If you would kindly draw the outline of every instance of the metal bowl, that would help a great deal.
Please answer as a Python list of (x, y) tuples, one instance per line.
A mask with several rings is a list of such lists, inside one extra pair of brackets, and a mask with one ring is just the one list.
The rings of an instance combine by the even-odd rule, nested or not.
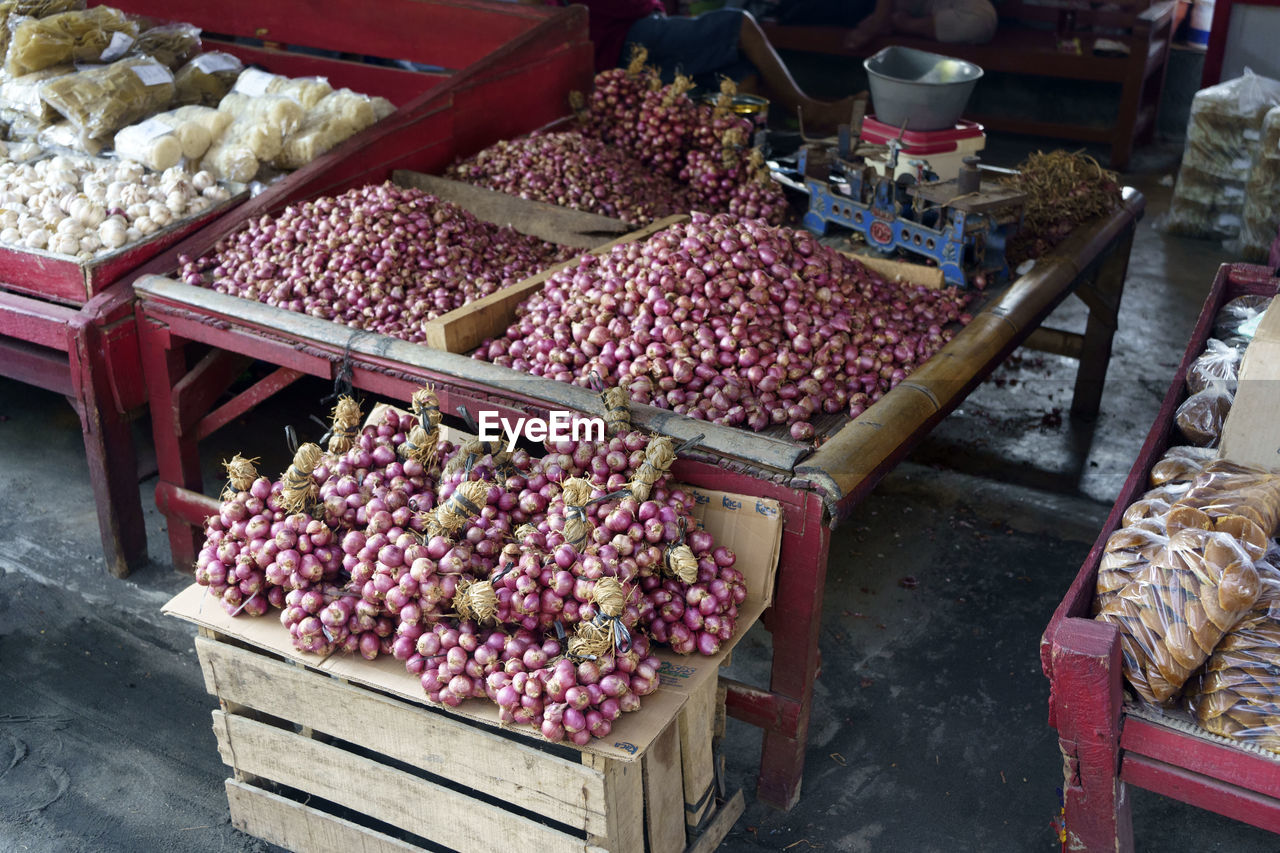
[(973, 63), (929, 52), (891, 45), (864, 61), (876, 119), (887, 124), (915, 131), (931, 131), (951, 128), (959, 121), (974, 87), (983, 74), (982, 69)]

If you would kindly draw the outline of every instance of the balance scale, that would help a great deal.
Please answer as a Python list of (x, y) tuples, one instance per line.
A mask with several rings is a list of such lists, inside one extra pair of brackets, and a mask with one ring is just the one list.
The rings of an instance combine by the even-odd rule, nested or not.
[[(888, 253), (899, 249), (934, 260), (947, 283), (964, 287), (978, 274), (1008, 279), (1009, 269), (1003, 253), (1008, 239), (1020, 227), (1026, 196), (984, 175), (978, 167), (976, 153), (986, 144), (982, 125), (963, 121), (946, 130), (919, 132), (895, 129), (871, 117), (862, 120), (860, 137), (855, 141), (849, 125), (842, 125), (836, 143), (807, 141), (798, 152), (798, 169), (810, 199), (803, 222), (808, 229), (822, 236), (833, 223), (862, 235), (870, 247)], [(858, 127), (856, 114), (852, 126)]]

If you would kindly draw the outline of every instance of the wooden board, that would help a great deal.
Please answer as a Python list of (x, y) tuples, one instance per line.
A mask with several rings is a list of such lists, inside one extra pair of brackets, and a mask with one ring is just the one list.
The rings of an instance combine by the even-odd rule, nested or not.
[(608, 828), (602, 808), (605, 782), (601, 773), (529, 745), (502, 738), (444, 714), (407, 704), (260, 654), (207, 638), (197, 638), (196, 647), (206, 683), (221, 700), (230, 701), (365, 747), (457, 783), (482, 790), (515, 805), (589, 833), (604, 834)]
[(225, 783), (232, 823), (235, 828), (250, 835), (289, 850), (316, 853), (417, 853), (423, 849), (377, 831), (304, 804), (277, 795), (250, 784), (228, 778)]
[(180, 220), (158, 231), (144, 241), (124, 247), (87, 261), (42, 250), (0, 245), (0, 287), (10, 290), (68, 304), (81, 305), (123, 276), (175, 243), (198, 230), (247, 198), (248, 194), (242, 184), (231, 185), (232, 196), (193, 217)]
[[(519, 839), (531, 849), (551, 853), (574, 853), (595, 848), (578, 838), (520, 815), (333, 745), (236, 714), (214, 711), (212, 724), (224, 762), (235, 770), (302, 790), (457, 850), (507, 849), (511, 839)], [(428, 809), (414, 805), (430, 803)], [(638, 781), (638, 768), (632, 769)]]
[(898, 281), (935, 289), (941, 289), (945, 282), (942, 270), (938, 267), (925, 264), (880, 257), (875, 255), (838, 250), (843, 254), (857, 261), (889, 281)]
[(395, 170), (391, 178), (397, 185), (420, 189), (458, 205), (483, 220), (500, 225), (509, 225), (519, 232), (561, 245), (585, 249), (592, 249), (631, 231), (633, 226), (621, 220), (539, 201), (535, 201), (450, 179), (408, 170)]
[(648, 851), (681, 850), (685, 847), (682, 770), (679, 727), (672, 724), (653, 744), (643, 763), (646, 832)]
[(714, 768), (712, 754), (714, 712), (717, 684), (716, 680), (707, 680), (692, 694), (678, 718), (685, 801), (684, 806), (686, 830), (690, 837), (695, 837), (703, 831), (715, 804)]
[[(577, 259), (571, 259), (515, 284), (459, 308), (426, 323), (424, 327), (427, 346), (453, 353), (466, 353), (476, 348), (483, 339), (502, 335), (514, 319), (516, 307), (544, 285), (547, 279), (562, 269), (577, 264)], [(641, 241), (666, 228), (689, 220), (687, 215), (680, 214), (669, 217), (592, 249), (591, 254), (604, 254), (617, 245)]]

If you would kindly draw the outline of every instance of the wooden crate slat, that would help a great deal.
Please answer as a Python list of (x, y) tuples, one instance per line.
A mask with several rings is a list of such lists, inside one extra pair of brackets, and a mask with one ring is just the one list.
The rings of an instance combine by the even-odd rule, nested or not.
[(263, 840), (299, 853), (420, 853), (421, 848), (312, 807), (288, 799), (248, 784), (229, 779), (225, 783), (232, 823), (236, 829)]
[(678, 725), (670, 725), (664, 733), (653, 743), (643, 759), (645, 810), (648, 846), (650, 853), (684, 850), (685, 844), (682, 769), (679, 732)]
[[(457, 850), (512, 849), (517, 841), (531, 850), (550, 853), (592, 850), (585, 841), (463, 794), (333, 746), (233, 714), (216, 711), (212, 715), (221, 755), (236, 771), (295, 787)], [(406, 808), (406, 804), (428, 804), (430, 808)], [(617, 770), (632, 766), (618, 763)], [(638, 766), (633, 776), (639, 780)]]
[(709, 679), (692, 694), (677, 718), (680, 740), (681, 758), (683, 766), (684, 806), (686, 830), (692, 836), (702, 832), (714, 806), (714, 769), (712, 757), (713, 727), (717, 680)]
[[(497, 737), (442, 714), (433, 714), (313, 671), (308, 671), (234, 646), (198, 637), (195, 644), (207, 684), (215, 685), (218, 697), (365, 747), (589, 833), (602, 834), (608, 830), (603, 809), (605, 774), (520, 743)], [(416, 715), (430, 715), (424, 726)]]
[(716, 850), (745, 810), (745, 802), (743, 792), (739, 789), (717, 812), (702, 835), (683, 852), (686, 853), (711, 853)]
[(607, 833), (604, 837), (591, 837), (592, 842), (613, 853), (645, 853), (644, 798), (642, 764), (622, 762), (585, 752), (582, 756), (584, 764), (594, 767), (606, 775), (605, 811), (609, 817)]
[[(561, 269), (577, 264), (577, 259), (571, 259), (515, 284), (456, 309), (426, 323), (424, 329), (428, 346), (454, 353), (464, 353), (473, 350), (484, 338), (503, 335), (515, 316), (516, 307), (544, 285), (547, 279)], [(681, 214), (668, 217), (592, 249), (590, 254), (605, 254), (615, 246), (640, 241), (666, 228), (688, 220), (689, 216)]]

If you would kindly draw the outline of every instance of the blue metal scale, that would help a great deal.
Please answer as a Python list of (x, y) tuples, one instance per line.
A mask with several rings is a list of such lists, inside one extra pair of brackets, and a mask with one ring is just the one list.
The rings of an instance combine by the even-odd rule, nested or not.
[(870, 246), (886, 253), (899, 249), (934, 260), (950, 285), (965, 286), (975, 274), (1008, 278), (1009, 270), (1004, 253), (1006, 243), (1021, 223), (1025, 195), (994, 182), (983, 184), (975, 162), (967, 162), (958, 179), (938, 182), (922, 160), (916, 164), (917, 183), (894, 181), (899, 149), (893, 142), (888, 147), (883, 175), (869, 165), (865, 156), (850, 155), (848, 137), (843, 134), (837, 151), (812, 145), (802, 145), (798, 155), (798, 166), (809, 194), (809, 208), (802, 221), (808, 229), (822, 236), (833, 223), (860, 233)]

